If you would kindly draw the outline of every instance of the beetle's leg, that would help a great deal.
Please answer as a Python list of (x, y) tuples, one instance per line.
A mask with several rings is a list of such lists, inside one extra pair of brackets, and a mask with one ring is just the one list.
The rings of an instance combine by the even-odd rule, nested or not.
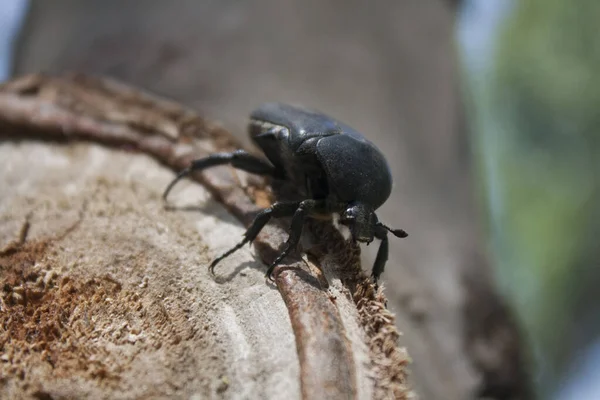
[(276, 176), (275, 168), (267, 162), (255, 156), (250, 154), (243, 150), (226, 153), (215, 153), (201, 159), (193, 160), (190, 166), (181, 171), (171, 183), (170, 183), (162, 195), (165, 200), (170, 191), (178, 181), (195, 171), (199, 171), (207, 168), (226, 164), (230, 164), (234, 167), (254, 174)]
[(376, 285), (380, 276), (383, 272), (387, 261), (388, 260), (389, 248), (388, 232), (390, 232), (397, 237), (404, 238), (409, 235), (402, 229), (392, 229), (379, 222), (375, 226), (375, 237), (381, 240), (380, 246), (376, 257), (372, 271), (372, 277)]
[(313, 210), (327, 206), (324, 200), (305, 200), (300, 202), (293, 216), (289, 236), (286, 242), (283, 250), (280, 254), (271, 264), (266, 272), (266, 276), (271, 279), (271, 275), (276, 265), (277, 265), (294, 249), (295, 249), (300, 239), (305, 219)]
[(377, 254), (373, 267), (372, 272), (372, 277), (376, 285), (380, 275), (384, 272), (385, 265), (388, 259), (389, 249), (389, 242), (387, 233), (388, 233), (386, 229), (381, 226), (377, 226), (375, 231), (375, 235), (381, 242)]
[(301, 202), (276, 202), (271, 207), (261, 210), (254, 219), (250, 226), (244, 234), (244, 239), (227, 251), (213, 260), (209, 267), (210, 274), (214, 275), (214, 269), (217, 264), (225, 258), (237, 251), (247, 243), (252, 242), (272, 217), (279, 218), (293, 215), (296, 210), (299, 206)]

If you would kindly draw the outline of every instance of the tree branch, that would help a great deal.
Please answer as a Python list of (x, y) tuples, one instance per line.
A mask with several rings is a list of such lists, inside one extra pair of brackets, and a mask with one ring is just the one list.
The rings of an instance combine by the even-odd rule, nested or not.
[[(331, 226), (316, 222), (306, 240), (320, 244), (305, 247), (309, 255), (276, 270), (276, 285), (287, 306), (295, 337), (300, 363), (302, 395), (304, 399), (357, 397), (362, 398), (407, 398), (410, 393), (406, 383), (407, 354), (397, 345), (398, 333), (394, 325), (394, 318), (384, 307), (386, 300), (381, 291), (376, 290), (361, 270), (358, 247), (346, 243)], [(186, 167), (191, 160), (214, 152), (240, 148), (238, 144), (226, 130), (202, 118), (187, 108), (110, 80), (80, 75), (55, 76), (31, 75), (0, 85), (0, 139), (56, 141), (66, 142), (89, 141), (125, 150), (135, 150), (149, 155), (162, 164), (176, 171)], [(272, 196), (265, 181), (249, 175), (247, 187), (243, 188), (229, 175), (217, 170), (209, 170), (193, 176), (239, 220), (248, 225), (257, 211), (267, 205)], [(272, 224), (260, 234), (255, 243), (259, 256), (268, 264), (287, 235), (282, 225)]]

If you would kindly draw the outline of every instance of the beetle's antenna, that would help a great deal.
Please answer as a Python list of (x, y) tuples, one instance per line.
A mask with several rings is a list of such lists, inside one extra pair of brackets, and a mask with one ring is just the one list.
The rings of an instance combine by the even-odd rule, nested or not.
[(173, 179), (169, 185), (168, 185), (163, 194), (163, 198), (165, 201), (169, 193), (174, 186), (177, 182), (191, 173), (191, 167), (188, 167), (183, 170), (177, 175), (175, 179)]
[(386, 229), (386, 230), (390, 232), (395, 236), (401, 238), (406, 238), (408, 235), (409, 234), (405, 231), (401, 229), (393, 229), (387, 226), (380, 222), (378, 222), (377, 225), (382, 227)]

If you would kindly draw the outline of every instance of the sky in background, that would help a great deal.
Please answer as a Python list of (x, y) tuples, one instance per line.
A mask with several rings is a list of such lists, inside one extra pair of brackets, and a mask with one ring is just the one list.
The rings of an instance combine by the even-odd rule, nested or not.
[(26, 0), (0, 0), (0, 81), (6, 80), (9, 76), (13, 50), (14, 41), (21, 25), (29, 2)]

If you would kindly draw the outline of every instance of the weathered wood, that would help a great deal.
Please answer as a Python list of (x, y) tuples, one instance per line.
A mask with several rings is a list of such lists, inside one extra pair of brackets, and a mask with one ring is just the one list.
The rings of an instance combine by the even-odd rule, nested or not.
[[(155, 347), (135, 349), (143, 357), (156, 356), (162, 333), (148, 328), (157, 319), (167, 318), (173, 331), (191, 330), (185, 334), (176, 332), (169, 351), (181, 352), (194, 343), (204, 348), (216, 346), (242, 365), (227, 365), (223, 357), (212, 355), (204, 367), (178, 359), (183, 373), (169, 393), (180, 396), (193, 394), (210, 395), (210, 387), (189, 385), (194, 379), (189, 368), (198, 367), (205, 371), (221, 370), (211, 391), (220, 393), (230, 388), (232, 398), (245, 393), (253, 397), (352, 398), (402, 398), (410, 395), (406, 382), (406, 353), (398, 347), (394, 319), (382, 306), (385, 300), (360, 270), (359, 250), (329, 233), (323, 243), (323, 228), (314, 230), (314, 242), (336, 247), (338, 252), (310, 250), (331, 284), (321, 283), (304, 270), (311, 262), (301, 260), (277, 269), (277, 287), (287, 305), (292, 331), (288, 323), (273, 326), (271, 319), (282, 321), (281, 303), (273, 299), (269, 285), (255, 283), (263, 268), (259, 262), (252, 262), (254, 286), (246, 292), (238, 273), (218, 279), (226, 289), (218, 289), (205, 270), (209, 254), (215, 254), (227, 242), (235, 242), (240, 233), (223, 222), (207, 223), (213, 217), (201, 208), (196, 223), (202, 225), (194, 235), (189, 222), (173, 232), (178, 207), (167, 217), (166, 211), (158, 212), (160, 191), (166, 185), (164, 168), (136, 160), (144, 154), (172, 169), (181, 170), (192, 159), (211, 152), (227, 150), (239, 146), (226, 131), (178, 105), (109, 80), (77, 75), (54, 77), (32, 75), (0, 85), (0, 148), (12, 166), (4, 172), (5, 188), (0, 202), (4, 210), (3, 219), (14, 225), (26, 210), (34, 216), (33, 227), (44, 222), (49, 232), (38, 233), (31, 242), (22, 235), (7, 246), (0, 257), (4, 300), (1, 316), (9, 327), (1, 339), (9, 366), (3, 372), (6, 393), (13, 396), (31, 392), (31, 388), (53, 396), (81, 396), (89, 393), (114, 398), (117, 388), (125, 398), (140, 393), (130, 386), (135, 378), (146, 388), (144, 395), (166, 395), (153, 380), (115, 370), (111, 358), (123, 352), (100, 346), (100, 371), (90, 375), (87, 366), (70, 370), (81, 382), (73, 389), (41, 368), (47, 357), (65, 346), (57, 337), (77, 337), (83, 347), (98, 333), (92, 329), (83, 333), (78, 330), (80, 311), (74, 303), (86, 303), (86, 318), (110, 325), (106, 315), (86, 302), (85, 285), (103, 288), (91, 294), (93, 301), (124, 301), (124, 311), (134, 313), (141, 306), (138, 300), (128, 306), (123, 296), (152, 302), (161, 300), (160, 287), (164, 285), (172, 291), (185, 290), (187, 278), (173, 284), (168, 273), (138, 265), (138, 273), (159, 274), (158, 281), (132, 281), (127, 268), (103, 272), (114, 250), (123, 258), (134, 257), (148, 250), (139, 241), (147, 240), (153, 224), (161, 226), (171, 241), (188, 243), (189, 248), (179, 248), (182, 268), (193, 275), (199, 291), (220, 293), (236, 298), (219, 307), (219, 295), (189, 296), (178, 305), (188, 317), (187, 322), (173, 320), (168, 310), (140, 318), (139, 327), (127, 325), (134, 343), (139, 335), (153, 335)], [(216, 168), (194, 176), (234, 215), (246, 225), (270, 197), (266, 181)], [(51, 329), (56, 340), (44, 340), (39, 357), (15, 357), (28, 339), (16, 340), (21, 325), (28, 325), (28, 312), (37, 312), (49, 299), (58, 303), (49, 313), (67, 315), (68, 321), (56, 321)], [(77, 170), (85, 170), (86, 160), (96, 166), (73, 182), (79, 192), (67, 201), (74, 208), (66, 226), (49, 218)], [(285, 230), (273, 224), (255, 240), (259, 257), (268, 262), (285, 238)], [(127, 169), (123, 152), (103, 152), (104, 163), (93, 159), (93, 151), (76, 143), (98, 143), (115, 149), (129, 150), (132, 165), (139, 161), (137, 180), (131, 181), (118, 174)], [(81, 261), (78, 269), (62, 265), (60, 271), (38, 266), (56, 257), (75, 264), (64, 245), (94, 249)], [(67, 161), (62, 169), (43, 171), (52, 158), (36, 158), (39, 147), (27, 148), (32, 138), (52, 144), (52, 150)], [(286, 384), (277, 386), (281, 392), (259, 387), (248, 374), (247, 353), (255, 352), (253, 367), (266, 383), (277, 373)], [(259, 298), (269, 295), (272, 303), (262, 303), (261, 317), (250, 320), (240, 317)], [(114, 223), (110, 217), (136, 225), (133, 230), (99, 233), (100, 228)], [(288, 338), (293, 331), (299, 356), (286, 351), (272, 357), (271, 351), (281, 351), (281, 337)], [(277, 372), (273, 357), (280, 363), (299, 364), (299, 382), (294, 384), (295, 367)], [(141, 218), (139, 225), (131, 220), (136, 212), (156, 212), (155, 221)], [(140, 193), (139, 211), (124, 214), (118, 207), (133, 207), (131, 200)], [(59, 185), (55, 194), (47, 193), (48, 186), (35, 180), (41, 176)], [(157, 288), (157, 292), (140, 296), (137, 288), (149, 285)], [(222, 324), (201, 326), (204, 312)], [(157, 369), (131, 360), (120, 367)], [(52, 203), (40, 214), (38, 197)], [(213, 309), (197, 309), (196, 301), (211, 303)], [(115, 381), (111, 390), (103, 387), (108, 375)], [(30, 207), (12, 209), (25, 197)], [(58, 276), (61, 280), (44, 283), (47, 274)], [(145, 257), (161, 257), (153, 247)], [(30, 274), (40, 285), (29, 288)], [(29, 188), (19, 191), (19, 180), (26, 182)], [(77, 155), (68, 155), (71, 146), (77, 146)], [(23, 164), (36, 172), (32, 179)], [(113, 234), (121, 237), (117, 243), (108, 238)], [(27, 161), (15, 160), (15, 151)], [(118, 243), (133, 242), (125, 249)], [(225, 265), (244, 258), (237, 256)], [(189, 246), (198, 236), (197, 246)], [(241, 187), (238, 178), (248, 182)], [(15, 261), (25, 256), (28, 262)], [(273, 342), (273, 349), (263, 347)], [(13, 314), (22, 316), (14, 321)]]

